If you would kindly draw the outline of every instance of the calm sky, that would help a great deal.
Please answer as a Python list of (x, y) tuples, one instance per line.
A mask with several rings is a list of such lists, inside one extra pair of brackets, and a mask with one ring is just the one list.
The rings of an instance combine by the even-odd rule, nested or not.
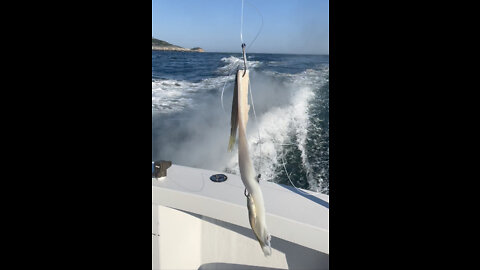
[[(259, 31), (262, 21), (259, 11), (263, 17), (263, 27), (261, 33), (247, 52), (268, 53), (319, 54), (329, 54), (329, 0), (244, 0), (243, 40), (249, 46)], [(152, 36), (176, 45), (187, 48), (200, 47), (209, 52), (241, 52), (241, 44), (240, 33), (242, 0), (152, 0)]]

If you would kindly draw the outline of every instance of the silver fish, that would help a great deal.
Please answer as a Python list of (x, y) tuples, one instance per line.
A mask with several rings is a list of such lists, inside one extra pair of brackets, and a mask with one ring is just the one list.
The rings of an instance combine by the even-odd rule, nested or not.
[(251, 227), (263, 251), (265, 256), (271, 255), (271, 245), (270, 243), (271, 237), (267, 229), (265, 218), (266, 214), (262, 192), (259, 184), (256, 178), (256, 174), (250, 157), (246, 135), (246, 128), (248, 120), (248, 112), (250, 107), (248, 104), (248, 91), (249, 71), (247, 70), (245, 74), (243, 70), (238, 70), (236, 78), (236, 82), (232, 106), (231, 131), (229, 145), (230, 152), (236, 138), (235, 138), (238, 126), (238, 145), (239, 163), (241, 178), (248, 192), (247, 201), (247, 206), (249, 213), (249, 219)]

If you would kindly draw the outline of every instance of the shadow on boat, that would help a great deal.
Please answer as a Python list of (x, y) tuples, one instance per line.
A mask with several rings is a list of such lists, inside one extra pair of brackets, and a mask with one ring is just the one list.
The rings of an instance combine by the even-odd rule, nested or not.
[(208, 264), (204, 264), (197, 269), (200, 270), (211, 270), (215, 269), (222, 270), (284, 270), (281, 268), (273, 268), (256, 266), (239, 264), (223, 263), (206, 263)]
[[(273, 236), (271, 238), (271, 247), (285, 254), (286, 260), (288, 265), (288, 269), (329, 269), (329, 255), (307, 247)], [(217, 225), (245, 236), (257, 241), (252, 230), (244, 227), (205, 216), (200, 215), (185, 211), (179, 210), (185, 213), (189, 214), (210, 223)], [(210, 269), (240, 269), (263, 270), (270, 269), (274, 270), (279, 268), (272, 268), (246, 265), (225, 263), (209, 263), (201, 265), (199, 269), (205, 270)]]
[(317, 197), (304, 192), (299, 191), (299, 190), (292, 186), (282, 185), (284, 184), (280, 184), (278, 185), (289, 190), (312, 201), (325, 207), (329, 209), (329, 202), (323, 200)]

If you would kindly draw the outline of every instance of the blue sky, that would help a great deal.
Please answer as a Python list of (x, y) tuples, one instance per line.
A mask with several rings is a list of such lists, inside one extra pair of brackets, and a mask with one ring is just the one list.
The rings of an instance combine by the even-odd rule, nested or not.
[[(328, 54), (329, 32), (329, 5), (328, 0), (244, 0), (244, 11), (243, 40), (249, 46), (261, 26), (261, 18), (256, 9), (263, 15), (263, 27), (262, 31), (248, 52), (269, 53), (318, 54)], [(187, 48), (200, 47), (209, 52), (241, 52), (240, 28), (242, 0), (152, 0), (152, 36), (159, 39)]]

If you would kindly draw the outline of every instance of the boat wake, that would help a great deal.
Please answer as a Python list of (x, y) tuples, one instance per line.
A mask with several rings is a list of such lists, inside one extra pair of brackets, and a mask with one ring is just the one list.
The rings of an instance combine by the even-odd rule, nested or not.
[[(256, 120), (251, 109), (247, 132), (247, 138), (255, 170), (262, 175), (260, 179), (290, 185), (283, 166), (283, 162), (295, 186), (328, 194), (329, 147), (328, 120), (328, 64), (309, 69), (296, 73), (280, 72), (268, 64), (269, 61), (261, 61), (258, 57), (248, 61), (252, 91), (257, 119)], [(238, 160), (235, 154), (227, 152), (233, 84), (237, 68), (243, 66), (242, 58), (229, 56), (219, 59), (213, 72), (215, 76), (195, 81), (168, 79), (152, 79), (152, 160), (167, 159), (177, 164), (239, 174)], [(223, 112), (220, 102), (220, 94), (225, 85), (224, 110)]]
[[(283, 161), (296, 163), (289, 168), (302, 166), (303, 170), (292, 171), (288, 173), (295, 173), (297, 186), (320, 192), (325, 190), (322, 184), (323, 180), (316, 172), (317, 167), (312, 165), (308, 150), (309, 133), (310, 129), (321, 129), (317, 127), (312, 127), (310, 115), (311, 108), (316, 98), (316, 87), (320, 86), (326, 82), (322, 71), (308, 70), (299, 74), (293, 74), (270, 73), (271, 76), (284, 78), (284, 86), (282, 90), (292, 95), (284, 106), (275, 106), (258, 116), (258, 122), (248, 133), (248, 142), (255, 168), (262, 175), (261, 179), (287, 184), (288, 179), (283, 169)], [(237, 159), (231, 158), (224, 171), (239, 174)], [(257, 91), (252, 87), (255, 95)], [(256, 101), (254, 106), (258, 107)], [(258, 100), (255, 96), (253, 100)]]

